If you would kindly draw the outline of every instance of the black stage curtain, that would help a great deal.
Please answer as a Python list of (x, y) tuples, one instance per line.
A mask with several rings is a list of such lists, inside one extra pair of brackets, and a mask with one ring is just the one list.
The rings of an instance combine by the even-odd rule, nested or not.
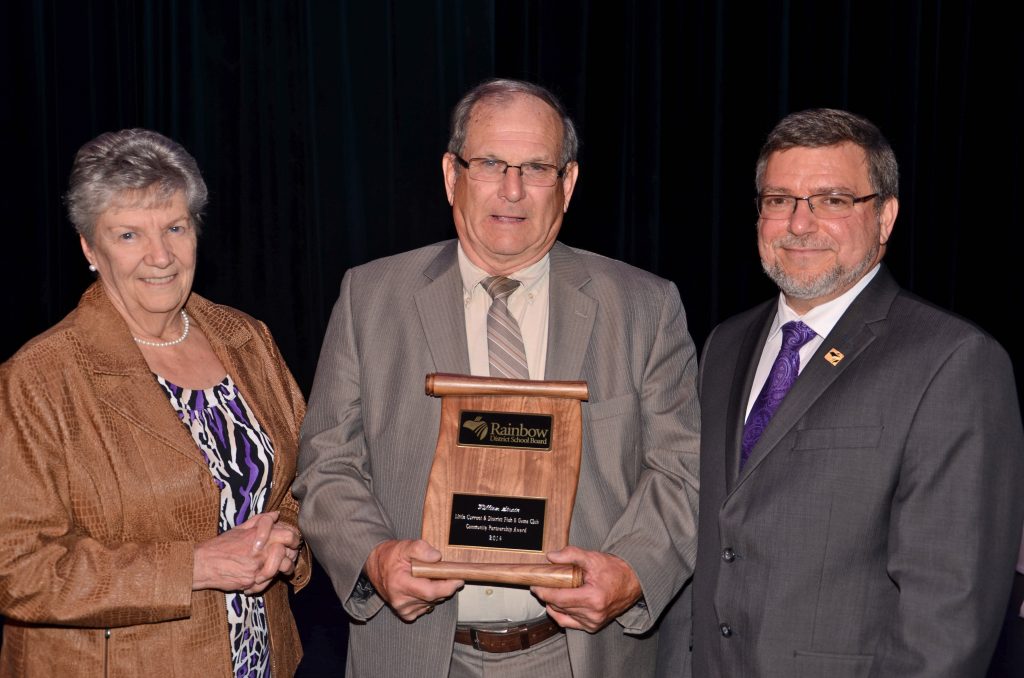
[[(465, 89), (490, 76), (526, 78), (546, 85), (562, 98), (581, 128), (581, 179), (562, 231), (563, 241), (647, 268), (678, 283), (698, 346), (717, 322), (774, 294), (760, 270), (754, 243), (753, 164), (764, 136), (784, 113), (809, 107), (838, 106), (868, 116), (889, 136), (902, 166), (901, 209), (887, 261), (899, 281), (923, 297), (976, 321), (997, 337), (1016, 359), (1024, 348), (1013, 318), (1024, 302), (1018, 275), (1024, 212), (1017, 203), (1024, 177), (1021, 122), (1024, 118), (1024, 28), (991, 3), (768, 0), (761, 3), (652, 1), (313, 1), (89, 0), (8, 2), (0, 11), (0, 84), (6, 224), (0, 279), (5, 330), (0, 359), (68, 313), (91, 278), (60, 203), (74, 151), (99, 132), (137, 126), (155, 129), (183, 143), (196, 157), (211, 189), (195, 289), (211, 299), (249, 311), (269, 324), (299, 382), (308, 393), (325, 327), (343, 273), (348, 267), (454, 235), (440, 172), (450, 109)], [(311, 593), (297, 597), (299, 620), (310, 654), (307, 676), (343, 657), (341, 612), (323, 575)]]

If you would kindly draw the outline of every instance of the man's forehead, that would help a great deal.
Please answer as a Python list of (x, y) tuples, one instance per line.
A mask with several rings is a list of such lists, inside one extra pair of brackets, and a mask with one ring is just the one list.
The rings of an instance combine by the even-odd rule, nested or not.
[(782, 161), (786, 164), (795, 163), (801, 164), (822, 163), (846, 163), (867, 166), (867, 154), (864, 148), (850, 140), (834, 144), (819, 146), (805, 146), (797, 145), (774, 151), (768, 156), (768, 163)]
[(821, 176), (830, 176), (841, 177), (847, 180), (869, 180), (869, 166), (865, 149), (852, 142), (843, 143), (826, 146), (795, 146), (773, 152), (767, 159), (765, 178), (766, 183), (771, 183), (775, 177), (783, 178)]
[(480, 132), (482, 128), (509, 127), (542, 133), (548, 133), (560, 138), (562, 123), (556, 111), (544, 101), (531, 95), (518, 93), (499, 98), (492, 97), (481, 101), (474, 105), (467, 124), (467, 137)]
[(470, 112), (470, 122), (482, 116), (506, 109), (528, 107), (546, 111), (553, 117), (558, 118), (557, 111), (547, 102), (535, 95), (523, 92), (502, 92), (489, 95), (476, 102)]

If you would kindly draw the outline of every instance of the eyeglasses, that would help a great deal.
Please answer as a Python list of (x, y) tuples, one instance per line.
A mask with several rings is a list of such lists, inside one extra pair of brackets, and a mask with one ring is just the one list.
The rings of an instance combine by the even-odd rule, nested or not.
[(805, 200), (812, 212), (819, 216), (831, 218), (843, 218), (848, 217), (853, 213), (855, 204), (868, 201), (878, 197), (877, 192), (856, 198), (853, 194), (841, 193), (823, 193), (802, 197), (780, 194), (764, 194), (756, 196), (756, 204), (760, 216), (767, 219), (783, 219), (788, 218), (795, 213), (798, 201)]
[(468, 169), (469, 177), (475, 180), (490, 182), (498, 182), (502, 180), (509, 169), (517, 169), (524, 184), (539, 187), (548, 187), (556, 185), (558, 179), (564, 175), (565, 167), (560, 169), (556, 166), (544, 163), (534, 162), (523, 163), (519, 165), (511, 165), (506, 161), (490, 158), (472, 158), (467, 161), (458, 155), (454, 155), (457, 162), (463, 167)]

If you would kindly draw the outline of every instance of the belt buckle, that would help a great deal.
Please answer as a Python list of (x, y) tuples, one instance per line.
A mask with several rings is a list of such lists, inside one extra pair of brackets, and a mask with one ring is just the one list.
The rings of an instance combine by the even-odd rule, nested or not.
[(478, 629), (474, 627), (469, 627), (469, 631), (471, 643), (473, 648), (478, 651), (483, 651), (481, 647), (479, 638)]
[(520, 640), (521, 650), (529, 649), (532, 645), (529, 637), (530, 625), (523, 624), (518, 626), (513, 629), (510, 629), (511, 632), (518, 632)]
[[(488, 636), (499, 636), (505, 638), (509, 638), (518, 636), (520, 646), (517, 650), (522, 650), (529, 649), (532, 645), (529, 636), (529, 632), (530, 626), (526, 624), (521, 624), (514, 626), (501, 629), (478, 629), (474, 627), (469, 627), (470, 638), (473, 648), (479, 651), (490, 652), (494, 652), (495, 650), (486, 649), (481, 646), (480, 635), (482, 633)], [(513, 651), (511, 649), (503, 651)]]

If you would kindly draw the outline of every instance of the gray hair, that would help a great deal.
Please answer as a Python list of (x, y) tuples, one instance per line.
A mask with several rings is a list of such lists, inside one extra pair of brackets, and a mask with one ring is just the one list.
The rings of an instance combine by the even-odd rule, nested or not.
[(897, 160), (888, 142), (877, 127), (867, 119), (839, 109), (818, 108), (793, 113), (782, 119), (769, 134), (760, 152), (756, 167), (756, 190), (761, 192), (768, 158), (774, 153), (796, 147), (816, 148), (851, 142), (862, 148), (867, 156), (869, 175), (872, 191), (878, 194), (877, 211), (888, 199), (898, 197), (899, 177)]
[(453, 110), (451, 118), (451, 130), (447, 151), (460, 156), (467, 137), (470, 116), (474, 107), (481, 102), (506, 103), (516, 95), (529, 95), (539, 99), (550, 106), (562, 121), (562, 137), (559, 164), (560, 169), (577, 159), (579, 142), (575, 126), (560, 101), (549, 91), (543, 87), (529, 82), (509, 79), (492, 79), (479, 84), (462, 97)]
[(96, 219), (106, 210), (116, 204), (145, 204), (169, 201), (178, 190), (184, 193), (193, 226), (198, 233), (202, 211), (207, 201), (208, 191), (195, 160), (180, 144), (158, 133), (143, 129), (127, 129), (102, 134), (82, 146), (75, 156), (65, 200), (69, 218), (78, 233), (92, 244)]

